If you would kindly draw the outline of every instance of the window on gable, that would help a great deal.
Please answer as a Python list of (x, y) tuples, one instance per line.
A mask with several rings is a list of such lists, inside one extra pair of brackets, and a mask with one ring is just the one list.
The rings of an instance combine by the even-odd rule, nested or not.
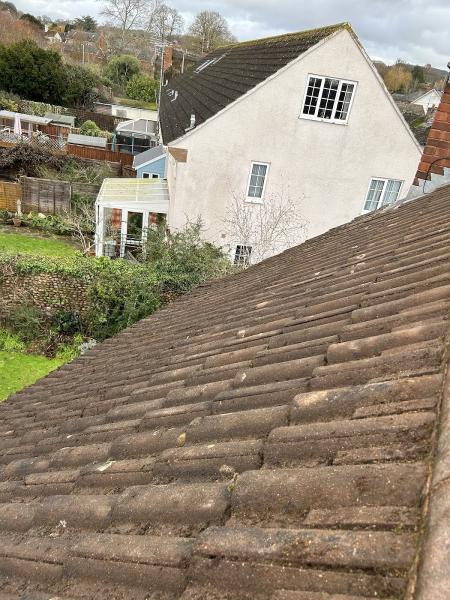
[(395, 180), (379, 178), (372, 178), (369, 187), (364, 205), (363, 212), (369, 212), (377, 209), (381, 207), (393, 204), (397, 199), (403, 182), (400, 180)]
[(252, 246), (246, 245), (237, 245), (236, 247), (234, 259), (234, 264), (240, 266), (249, 266), (252, 249)]
[(248, 182), (247, 199), (257, 201), (262, 199), (264, 193), (267, 177), (268, 169), (269, 165), (265, 163), (252, 162), (249, 180)]
[(310, 75), (309, 78), (301, 117), (318, 120), (326, 120), (337, 123), (346, 123), (347, 121), (354, 92), (356, 87), (356, 83), (334, 78), (325, 77)]
[(159, 178), (159, 174), (153, 173), (143, 173), (143, 178), (148, 178), (157, 179)]

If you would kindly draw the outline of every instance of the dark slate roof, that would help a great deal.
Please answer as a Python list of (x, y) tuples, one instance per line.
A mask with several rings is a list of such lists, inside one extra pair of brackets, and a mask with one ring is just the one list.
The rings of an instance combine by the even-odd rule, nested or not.
[(158, 145), (143, 152), (135, 156), (133, 162), (133, 167), (137, 168), (146, 163), (153, 160), (165, 156), (166, 152), (164, 145)]
[[(446, 344), (450, 303), (450, 190), (450, 186), (420, 199), (362, 217), (236, 275), (197, 289), (0, 404), (0, 587), (2, 600), (32, 599), (159, 600), (400, 600), (415, 581), (416, 550), (424, 548), (419, 575), (419, 600), (447, 598), (450, 574), (448, 567), (450, 472), (447, 447), (450, 437)], [(424, 526), (426, 511), (431, 509), (431, 527)]]
[[(331, 26), (235, 44), (218, 49), (207, 56), (191, 70), (177, 77), (164, 87), (161, 99), (161, 111), (160, 116), (163, 139), (166, 144), (182, 136), (190, 125), (191, 114), (195, 114), (196, 126), (204, 122), (228, 105), (243, 95), (323, 39), (340, 30), (345, 28), (353, 33), (348, 23), (340, 23)], [(214, 59), (218, 60), (201, 70), (201, 66)]]

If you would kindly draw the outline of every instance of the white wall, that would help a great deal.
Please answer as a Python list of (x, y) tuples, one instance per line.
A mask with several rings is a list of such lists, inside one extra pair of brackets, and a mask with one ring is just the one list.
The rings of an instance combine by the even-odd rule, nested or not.
[[(178, 163), (170, 156), (168, 164), (168, 179), (171, 198), (168, 224), (173, 228), (183, 227), (187, 214), (191, 220), (200, 214), (207, 227), (205, 237), (223, 246), (225, 242), (223, 221), (226, 209), (234, 194), (245, 197), (251, 160), (271, 163), (265, 194), (266, 200), (282, 190), (299, 203), (299, 210), (308, 223), (308, 237), (313, 237), (360, 215), (371, 176), (405, 180), (400, 195), (406, 195), (415, 174), (420, 156), (420, 150), (355, 41), (347, 31), (343, 30), (284, 70), (226, 110), (181, 139), (168, 145), (188, 150), (187, 163)], [(300, 115), (308, 73), (357, 80), (357, 88), (347, 125), (301, 119)]]
[(429, 109), (439, 105), (441, 99), (441, 95), (437, 93), (435, 89), (431, 90), (421, 97), (420, 97), (411, 103), (413, 104), (422, 106), (425, 114), (426, 114)]

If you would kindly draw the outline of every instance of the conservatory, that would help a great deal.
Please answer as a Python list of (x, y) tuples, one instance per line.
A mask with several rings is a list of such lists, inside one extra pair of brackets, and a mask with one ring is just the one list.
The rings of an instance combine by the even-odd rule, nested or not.
[(169, 210), (169, 197), (167, 181), (163, 179), (105, 178), (96, 201), (96, 234), (95, 238), (96, 256), (107, 256), (111, 258), (132, 258), (139, 254), (145, 253), (145, 246), (148, 230), (165, 221)]

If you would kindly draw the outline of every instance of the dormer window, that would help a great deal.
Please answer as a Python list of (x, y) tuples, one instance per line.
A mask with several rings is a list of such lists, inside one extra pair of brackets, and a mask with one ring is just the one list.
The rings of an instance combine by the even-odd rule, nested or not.
[(333, 78), (313, 75), (309, 75), (307, 88), (301, 116), (302, 118), (325, 121), (342, 124), (347, 123), (348, 118), (356, 86), (356, 82)]

